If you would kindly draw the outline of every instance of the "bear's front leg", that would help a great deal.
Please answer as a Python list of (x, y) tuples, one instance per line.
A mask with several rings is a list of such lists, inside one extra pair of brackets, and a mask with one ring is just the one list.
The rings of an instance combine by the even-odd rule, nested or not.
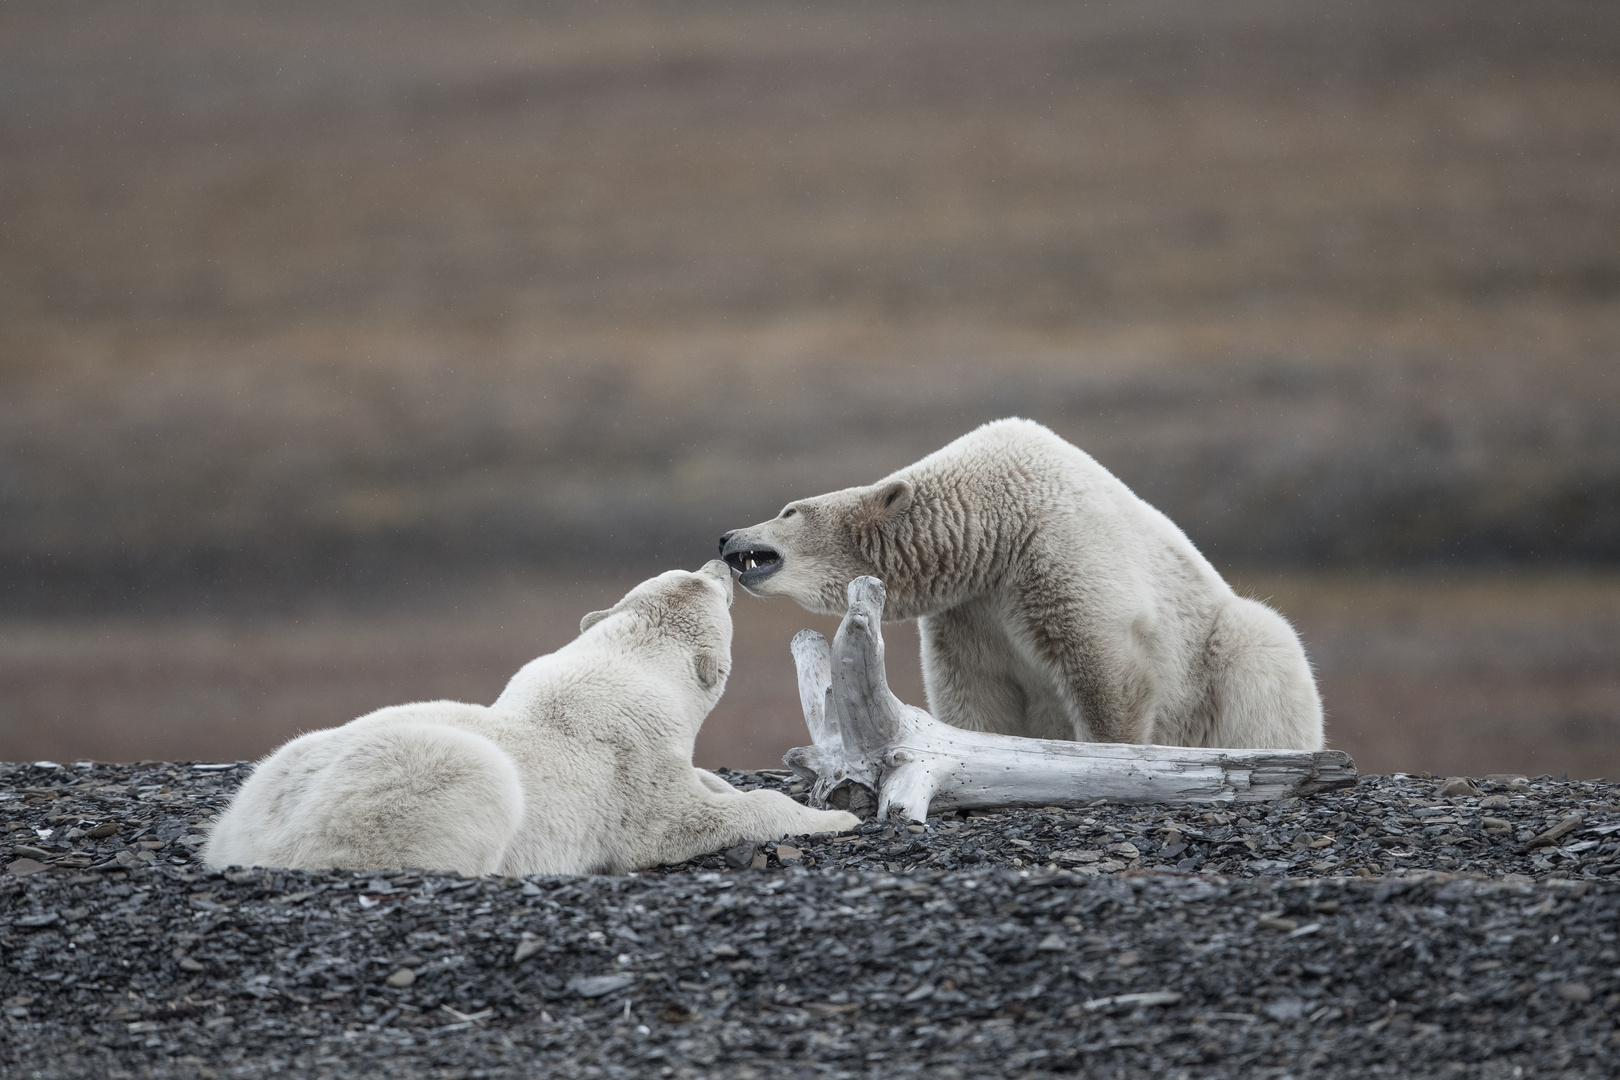
[(1128, 637), (1078, 633), (1071, 637), (1049, 632), (1036, 635), (1037, 653), (1052, 671), (1073, 727), (1072, 739), (1104, 743), (1146, 744), (1154, 741), (1154, 695), (1150, 668), (1131, 653)]
[(799, 835), (846, 831), (861, 824), (857, 816), (843, 811), (817, 810), (800, 804), (779, 792), (768, 790), (739, 791), (733, 788), (731, 794), (709, 798), (686, 806), (660, 828), (648, 830), (648, 848), (637, 861), (639, 866), (679, 863), (696, 856), (732, 847), (743, 842), (766, 842)]
[(1030, 637), (1007, 624), (1004, 610), (994, 597), (985, 597), (919, 620), (924, 681), (930, 713), (940, 722), (963, 729), (1030, 738), (1057, 740), (1088, 739), (1072, 694), (1065, 690), (1061, 662), (1035, 653)]
[(1107, 743), (1144, 744), (1153, 742), (1156, 701), (1153, 667), (1154, 644), (1141, 619), (1124, 616), (1101, 617), (1077, 598), (1030, 588), (1029, 595), (1009, 612), (1009, 633), (1047, 683), (1041, 689), (1053, 695), (1043, 712), (1048, 713), (1047, 724), (1067, 729), (1062, 733), (1035, 736)]

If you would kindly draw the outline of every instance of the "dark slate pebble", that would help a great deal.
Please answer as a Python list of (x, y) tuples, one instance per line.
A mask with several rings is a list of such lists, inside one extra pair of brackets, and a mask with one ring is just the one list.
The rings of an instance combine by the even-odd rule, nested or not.
[[(810, 1076), (1411, 1077), (1609, 1076), (1620, 1043), (1620, 812), (1613, 784), (1472, 777), (1473, 788), (1418, 776), (1364, 777), (1354, 788), (1276, 804), (1181, 807), (1107, 805), (935, 817), (918, 831), (875, 821), (847, 834), (751, 845), (622, 878), (464, 879), (437, 874), (210, 870), (197, 864), (195, 839), (246, 771), (143, 762), (134, 766), (0, 766), (0, 815), (10, 866), (28, 846), (39, 872), (0, 877), (0, 1075), (40, 1077), (344, 1077), (384, 1070), (393, 1078)], [(724, 772), (738, 786), (789, 788), (786, 774)]]

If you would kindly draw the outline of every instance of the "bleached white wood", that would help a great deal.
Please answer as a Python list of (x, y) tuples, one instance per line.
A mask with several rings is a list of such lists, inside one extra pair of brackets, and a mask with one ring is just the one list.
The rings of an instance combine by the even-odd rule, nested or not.
[(829, 646), (822, 635), (806, 629), (795, 635), (791, 647), (798, 674), (801, 704), (812, 740), (812, 746), (790, 749), (783, 762), (800, 775), (814, 781), (809, 800), (817, 806), (831, 806), (834, 792), (847, 782), (868, 792), (876, 787), (876, 777), (869, 764), (846, 753), (842, 731), (831, 715), (832, 666)]
[(887, 688), (881, 622), (886, 593), (880, 580), (862, 576), (849, 584), (849, 609), (830, 649), (822, 635), (803, 630), (792, 642), (803, 707), (814, 745), (789, 751), (784, 763), (813, 782), (811, 802), (860, 809), (873, 802), (879, 818), (924, 821), (930, 811), (1027, 805), (1079, 806), (1101, 799), (1132, 803), (1210, 803), (1263, 801), (1353, 784), (1357, 775), (1351, 758), (1339, 751), (1202, 748), (1038, 740), (964, 730), (935, 721), (926, 711), (904, 704)]

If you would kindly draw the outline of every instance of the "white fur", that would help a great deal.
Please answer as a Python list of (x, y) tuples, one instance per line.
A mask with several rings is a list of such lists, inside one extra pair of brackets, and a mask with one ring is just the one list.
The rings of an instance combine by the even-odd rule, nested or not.
[(811, 610), (841, 615), (848, 581), (867, 573), (885, 581), (890, 618), (919, 618), (928, 703), (936, 718), (959, 727), (1038, 738), (1201, 746), (1319, 749), (1323, 746), (1322, 709), (1303, 646), (1285, 619), (1261, 603), (1238, 597), (1180, 529), (1086, 454), (1037, 423), (1015, 419), (989, 423), (874, 485), (796, 501), (771, 521), (726, 535), (726, 553), (771, 547), (783, 558), (774, 574), (745, 573), (741, 582), (758, 596), (788, 596)]
[(730, 573), (716, 560), (697, 573), (671, 571), (640, 585), (610, 610), (586, 615), (577, 640), (522, 667), (491, 707), (443, 701), (387, 707), (342, 726), (297, 737), (262, 761), (214, 826), (204, 855), (210, 865), (372, 869), (415, 867), (474, 875), (616, 873), (685, 859), (739, 843), (851, 828), (859, 821), (848, 813), (809, 809), (774, 791), (741, 791), (690, 763), (695, 735), (723, 691), (730, 666)]

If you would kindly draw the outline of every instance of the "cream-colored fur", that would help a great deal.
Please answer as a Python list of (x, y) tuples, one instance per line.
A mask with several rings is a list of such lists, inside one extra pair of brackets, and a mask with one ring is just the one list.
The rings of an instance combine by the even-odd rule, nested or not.
[(716, 560), (698, 572), (670, 571), (638, 586), (610, 610), (585, 615), (577, 640), (522, 667), (491, 707), (442, 701), (389, 707), (339, 727), (299, 736), (263, 760), (213, 827), (204, 857), (212, 865), (371, 869), (415, 867), (477, 875), (616, 873), (685, 859), (742, 842), (851, 828), (859, 821), (850, 813), (812, 810), (775, 791), (741, 791), (692, 763), (693, 742), (701, 724), (723, 693), (730, 667), (732, 578), (724, 564)]
[(936, 718), (959, 727), (1038, 738), (1199, 746), (1319, 749), (1323, 744), (1322, 710), (1310, 667), (1293, 628), (1270, 607), (1236, 595), (1180, 529), (1083, 452), (1032, 420), (1011, 419), (989, 423), (873, 486), (852, 488), (790, 503), (775, 519), (722, 537), (722, 554), (740, 570), (740, 583), (757, 596), (784, 596), (823, 614), (843, 614), (847, 582), (860, 575), (877, 575), (886, 585), (889, 618), (919, 618), (928, 703)]

